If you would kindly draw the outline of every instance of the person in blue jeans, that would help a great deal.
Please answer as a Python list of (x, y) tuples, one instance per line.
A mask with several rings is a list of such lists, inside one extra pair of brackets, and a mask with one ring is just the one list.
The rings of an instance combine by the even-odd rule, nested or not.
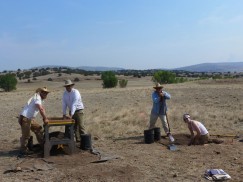
[(171, 98), (171, 96), (168, 92), (164, 91), (163, 90), (163, 86), (159, 83), (157, 83), (156, 86), (152, 87), (156, 90), (154, 92), (153, 90), (152, 96), (153, 106), (151, 111), (150, 120), (149, 129), (153, 129), (155, 126), (157, 119), (160, 118), (164, 130), (166, 134), (170, 139), (171, 142), (174, 142), (174, 139), (170, 131), (167, 119), (167, 109), (166, 100)]

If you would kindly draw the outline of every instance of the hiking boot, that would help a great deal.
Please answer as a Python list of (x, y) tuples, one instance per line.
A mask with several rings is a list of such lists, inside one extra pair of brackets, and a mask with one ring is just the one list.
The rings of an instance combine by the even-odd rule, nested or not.
[(27, 146), (30, 151), (33, 151), (33, 136), (29, 136), (31, 137), (29, 138)]
[(29, 150), (23, 150), (25, 151), (21, 150), (19, 154), (22, 155), (30, 155), (34, 154), (34, 152)]

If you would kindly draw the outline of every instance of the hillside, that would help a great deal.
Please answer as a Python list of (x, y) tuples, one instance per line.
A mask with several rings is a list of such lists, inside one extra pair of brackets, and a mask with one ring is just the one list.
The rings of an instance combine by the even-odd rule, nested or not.
[[(226, 72), (236, 72), (238, 73), (243, 72), (243, 62), (222, 62), (220, 63), (205, 63), (197, 64), (189, 66), (175, 68), (167, 69), (163, 68), (159, 68), (149, 69), (152, 70), (166, 70), (177, 71), (177, 70), (193, 72)], [(82, 66), (74, 67), (59, 65), (44, 65), (43, 66), (33, 67), (29, 69), (33, 70), (31, 69), (37, 69), (56, 68), (62, 68), (75, 69), (89, 71), (99, 71), (97, 72), (104, 71), (120, 71), (124, 72), (128, 71), (130, 72), (137, 71), (133, 69), (127, 69), (119, 67), (114, 67), (90, 66)], [(149, 70), (144, 69), (143, 71), (147, 71)], [(5, 70), (3, 73), (8, 71)], [(143, 70), (136, 70), (138, 71), (142, 71)]]
[(190, 66), (177, 68), (173, 69), (174, 70), (181, 70), (193, 72), (243, 72), (243, 62), (223, 62), (221, 63), (205, 63), (193, 65)]

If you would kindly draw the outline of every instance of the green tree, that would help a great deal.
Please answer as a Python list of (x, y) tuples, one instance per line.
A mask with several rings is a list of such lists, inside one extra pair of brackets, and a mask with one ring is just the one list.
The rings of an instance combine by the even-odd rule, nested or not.
[(74, 82), (79, 82), (80, 80), (80, 79), (76, 77), (74, 80)]
[(117, 77), (116, 77), (114, 72), (110, 71), (106, 71), (102, 73), (101, 78), (103, 81), (103, 88), (112, 88), (117, 86), (118, 81)]
[(153, 82), (157, 82), (162, 84), (169, 83), (175, 83), (177, 82), (176, 75), (176, 74), (169, 71), (158, 71), (156, 72), (155, 72), (152, 78), (152, 79)]
[(1, 75), (0, 78), (0, 89), (1, 87), (4, 91), (9, 92), (13, 90), (16, 90), (17, 81), (16, 77), (12, 74), (7, 74), (5, 75)]

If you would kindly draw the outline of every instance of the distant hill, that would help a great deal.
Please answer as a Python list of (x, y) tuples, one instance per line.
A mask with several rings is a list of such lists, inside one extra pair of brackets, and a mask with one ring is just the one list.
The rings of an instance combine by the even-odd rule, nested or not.
[(112, 67), (99, 67), (85, 66), (79, 66), (81, 67), (77, 67), (77, 69), (80, 69), (88, 71), (111, 71), (124, 70), (124, 68)]
[[(199, 64), (183, 67), (176, 68), (170, 69), (162, 69), (161, 67), (161, 70), (180, 70), (194, 72), (243, 72), (243, 62), (222, 62), (220, 63), (205, 63)], [(116, 67), (111, 67), (93, 66), (86, 66), (72, 67), (68, 66), (52, 65), (43, 65), (45, 66), (35, 67), (36, 68), (45, 68), (50, 67), (48, 68), (60, 67), (64, 67), (74, 69), (79, 69), (89, 71), (110, 71), (125, 70), (127, 69)], [(157, 69), (159, 68), (154, 68)]]
[(193, 72), (243, 72), (243, 62), (223, 62), (221, 63), (205, 63), (193, 65), (190, 66), (177, 68), (173, 69), (174, 70), (181, 70)]

